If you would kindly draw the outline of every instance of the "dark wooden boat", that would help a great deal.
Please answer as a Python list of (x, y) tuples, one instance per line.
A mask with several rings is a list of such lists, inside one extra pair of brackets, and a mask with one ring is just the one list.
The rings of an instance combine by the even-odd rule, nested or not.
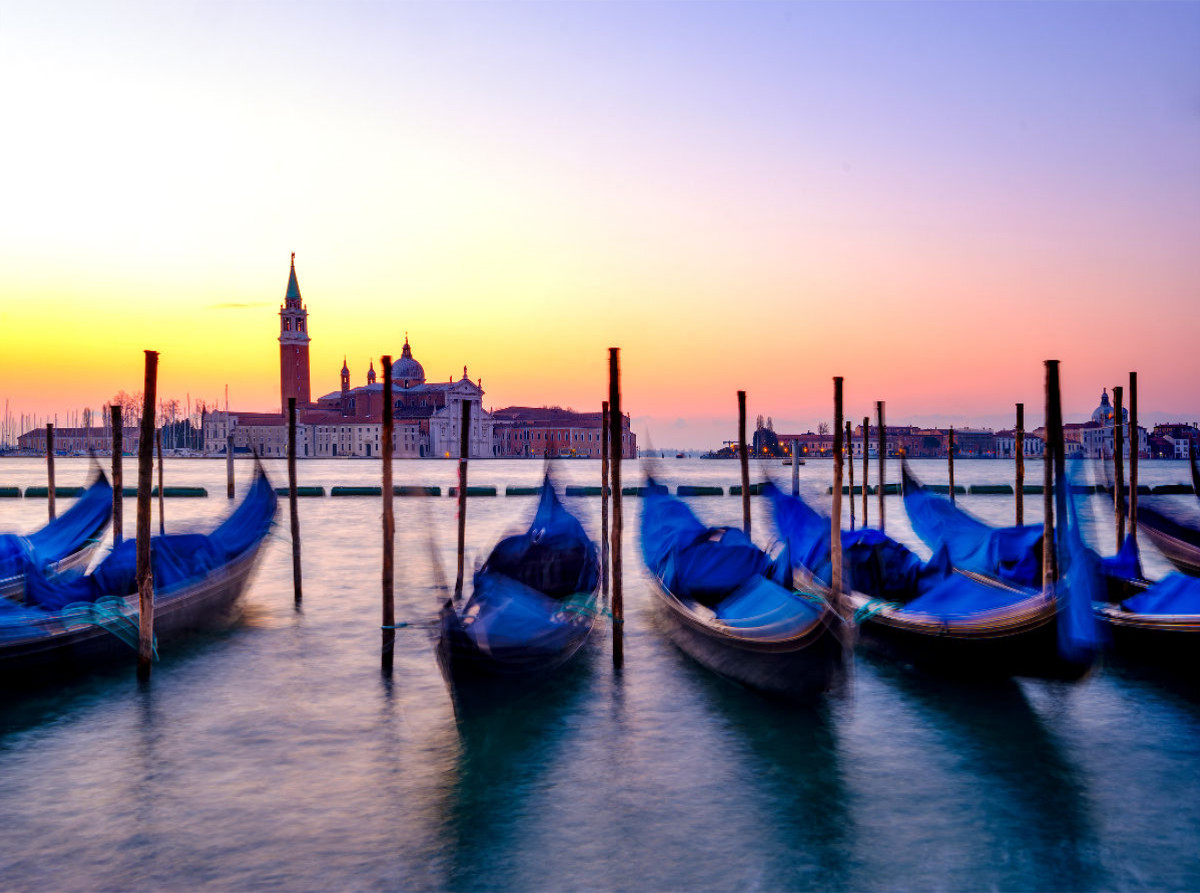
[[(42, 680), (87, 672), (109, 661), (134, 660), (139, 608), (134, 577), (135, 541), (123, 542), (88, 575), (29, 583), (27, 605), (0, 604), (0, 684), (9, 689), (32, 687)], [(151, 550), (155, 581), (155, 635), (160, 646), (196, 629), (222, 625), (231, 619), (277, 511), (277, 498), (260, 467), (246, 496), (236, 510), (211, 534), (176, 534), (151, 538)]]
[(112, 488), (103, 472), (97, 468), (94, 478), (84, 492), (65, 512), (36, 532), (27, 536), (0, 533), (0, 598), (24, 600), (26, 574), (52, 575), (72, 570), (85, 568), (90, 561), (110, 521), (112, 509)]
[[(1092, 666), (1095, 652), (1089, 601), (1081, 609), (1072, 601), (1073, 614), (1061, 610), (1070, 598), (1070, 585), (1099, 585), (1082, 558), (1073, 578), (1062, 581), (1055, 596), (1042, 591), (954, 569), (944, 548), (927, 563), (877, 530), (867, 529), (843, 533), (843, 579), (847, 587), (846, 597), (864, 644), (889, 656), (962, 677), (993, 678), (1020, 676), (1065, 680), (1081, 679)], [(777, 526), (800, 573), (815, 589), (830, 592), (830, 522), (798, 498), (770, 488)]]
[(1145, 533), (1158, 550), (1180, 571), (1191, 576), (1200, 576), (1200, 530), (1193, 526), (1185, 519), (1175, 516), (1165, 509), (1152, 506), (1141, 500), (1137, 509), (1138, 530)]
[(847, 625), (819, 595), (794, 591), (790, 586), (772, 579), (770, 559), (735, 528), (705, 528), (681, 501), (669, 495), (665, 487), (649, 481), (644, 500), (641, 532), (643, 556), (654, 580), (653, 587), (665, 632), (680, 649), (711, 671), (771, 697), (802, 702), (838, 687), (845, 679)]
[(447, 599), (440, 611), (436, 652), (444, 676), (459, 700), (498, 680), (517, 680), (527, 684), (544, 678), (572, 657), (590, 636), (598, 615), (599, 563), (595, 547), (576, 518), (561, 504), (547, 475), (543, 483), (538, 508), (528, 532), (501, 540), (475, 576), (472, 595), (463, 605)]

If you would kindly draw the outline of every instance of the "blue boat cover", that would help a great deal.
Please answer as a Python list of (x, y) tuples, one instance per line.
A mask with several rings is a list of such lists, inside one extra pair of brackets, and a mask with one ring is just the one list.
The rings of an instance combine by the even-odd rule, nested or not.
[[(842, 531), (843, 583), (847, 590), (894, 602), (908, 602), (951, 572), (945, 553), (939, 553), (927, 564), (906, 547), (872, 527), (854, 531)], [(765, 490), (771, 498), (778, 533), (789, 549), (793, 561), (810, 572), (817, 581), (826, 586), (832, 585), (831, 520), (817, 512), (801, 499), (786, 494), (768, 482)]]
[(944, 544), (953, 567), (990, 576), (1024, 587), (1040, 588), (1042, 572), (1041, 540), (1043, 531), (1040, 525), (993, 527), (978, 520), (943, 497), (925, 490), (906, 470), (904, 476), (904, 505), (914, 531), (921, 540), (935, 550)]
[(496, 545), (480, 573), (495, 572), (505, 575), (552, 598), (564, 598), (578, 592), (591, 592), (600, 578), (596, 548), (575, 516), (562, 505), (547, 474), (544, 479), (535, 515), (528, 532), (503, 539)]
[(1025, 600), (1036, 594), (1030, 590), (1013, 590), (987, 585), (967, 576), (954, 574), (932, 584), (921, 595), (904, 605), (898, 613), (926, 614), (946, 619), (961, 619), (981, 612), (1008, 607)]
[(537, 511), (527, 533), (501, 539), (474, 578), (473, 592), (464, 607), (449, 618), (452, 647), (462, 643), (480, 653), (502, 661), (515, 658), (520, 661), (560, 656), (579, 644), (591, 629), (599, 577), (599, 564), (595, 545), (587, 536), (580, 522), (562, 505), (547, 474), (543, 482)]
[(10, 534), (0, 534), (0, 579), (26, 574), (42, 573), (47, 565), (61, 560), (77, 551), (106, 528), (112, 509), (112, 488), (103, 472), (98, 472), (94, 480), (83, 493), (65, 512), (36, 532), (26, 537)]
[(641, 544), (646, 565), (662, 580), (667, 589), (679, 596), (712, 607), (751, 579), (769, 573), (771, 564), (769, 558), (740, 530), (728, 527), (710, 528), (704, 526), (684, 503), (668, 493), (667, 488), (649, 480), (643, 502)]
[[(265, 475), (260, 470), (238, 508), (211, 534), (173, 534), (151, 537), (151, 559), (155, 593), (166, 593), (180, 586), (205, 577), (213, 570), (233, 560), (258, 543), (269, 531), (277, 507), (277, 497)], [(89, 575), (62, 575), (52, 580), (39, 576), (28, 578), (26, 584), (27, 603), (47, 611), (57, 611), (71, 603), (89, 603), (106, 596), (126, 596), (136, 592), (136, 540), (123, 540)]]
[(1121, 606), (1128, 611), (1141, 614), (1183, 615), (1200, 615), (1200, 578), (1192, 577), (1177, 572), (1173, 572), (1144, 591), (1124, 601)]
[(645, 564), (672, 594), (713, 608), (717, 617), (730, 627), (754, 628), (791, 622), (807, 624), (821, 616), (824, 604), (802, 598), (790, 590), (791, 555), (786, 548), (774, 561), (739, 529), (727, 527), (709, 528), (702, 524), (682, 501), (670, 495), (666, 487), (648, 479), (641, 521), (641, 543)]

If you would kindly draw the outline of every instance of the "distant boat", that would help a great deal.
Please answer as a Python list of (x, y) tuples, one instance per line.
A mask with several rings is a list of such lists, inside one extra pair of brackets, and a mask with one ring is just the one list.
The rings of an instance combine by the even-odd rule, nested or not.
[[(88, 672), (100, 663), (134, 657), (138, 634), (138, 600), (136, 578), (136, 541), (129, 538), (116, 547), (89, 575), (65, 574), (56, 578), (28, 577), (26, 605), (0, 600), (0, 677), (8, 684), (29, 684), (61, 674)], [(179, 534), (151, 537), (151, 554), (154, 582), (155, 634), (159, 644), (194, 628), (228, 622), (271, 527), (277, 508), (277, 495), (260, 467), (243, 501), (231, 515), (210, 534)]]
[(805, 465), (805, 461), (803, 457), (799, 457), (795, 459), (789, 457), (782, 460), (782, 465), (787, 466), (792, 466), (793, 464), (800, 465)]
[(681, 459), (685, 458), (685, 454), (682, 452), (678, 452), (675, 458), (677, 459)]
[(478, 684), (508, 680), (524, 685), (543, 677), (571, 658), (589, 637), (597, 618), (600, 569), (596, 546), (588, 537), (579, 521), (562, 505), (547, 474), (542, 485), (538, 507), (527, 533), (501, 539), (475, 577), (473, 592), (463, 605), (447, 599), (440, 614), (437, 656), (442, 672), (459, 704)]
[(95, 477), (83, 494), (64, 512), (41, 529), (27, 536), (0, 533), (0, 597), (23, 599), (27, 574), (54, 574), (78, 567), (86, 567), (110, 520), (112, 511), (112, 488), (103, 472), (97, 468)]
[(802, 702), (838, 686), (845, 676), (847, 626), (822, 597), (793, 591), (790, 587), (790, 567), (778, 567), (737, 528), (706, 528), (683, 502), (669, 494), (664, 487), (648, 479), (643, 507), (641, 536), (643, 557), (653, 576), (653, 589), (669, 636), (679, 648), (709, 670), (769, 696)]

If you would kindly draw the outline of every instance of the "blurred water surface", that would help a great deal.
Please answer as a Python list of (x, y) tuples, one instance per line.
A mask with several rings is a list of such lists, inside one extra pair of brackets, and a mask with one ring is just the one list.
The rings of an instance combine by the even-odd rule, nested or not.
[[(164, 653), (148, 688), (136, 686), (131, 664), (39, 694), (3, 694), (0, 710), (0, 887), (21, 890), (248, 888), (325, 889), (1197, 889), (1200, 881), (1200, 699), (1191, 688), (1152, 673), (1113, 664), (1076, 686), (1024, 681), (989, 687), (969, 686), (859, 656), (850, 695), (802, 711), (773, 705), (711, 676), (673, 648), (658, 631), (637, 548), (638, 499), (625, 498), (626, 668), (614, 674), (606, 630), (550, 690), (459, 723), (437, 669), (427, 629), (400, 630), (392, 680), (379, 676), (380, 500), (326, 497), (300, 500), (305, 598), (294, 608), (285, 511), (248, 591), (240, 624)], [(397, 617), (412, 622), (430, 621), (440, 600), (431, 553), (453, 574), (455, 501), (397, 497)], [(229, 510), (220, 460), (167, 460), (166, 485), (208, 487), (208, 499), (166, 499), (167, 530), (206, 529)], [(498, 537), (528, 523), (534, 499), (498, 496), (468, 502), (468, 563), (479, 561)], [(650, 467), (668, 484), (736, 484), (734, 462), (663, 459), (623, 466), (630, 486)], [(380, 466), (373, 461), (309, 460), (299, 465), (300, 485), (378, 485)], [(472, 462), (472, 485), (533, 486), (541, 479), (540, 461)], [(455, 485), (456, 462), (398, 461), (396, 484)], [(45, 521), (44, 499), (0, 500), (0, 530), (29, 532)], [(1116, 548), (1108, 499), (1082, 499), (1088, 536), (1104, 553)], [(957, 463), (956, 484), (1012, 482), (1012, 463), (980, 460)], [(741, 524), (740, 499), (723, 496), (688, 500), (707, 523)], [(0, 460), (0, 487), (44, 485), (43, 461)], [(962, 496), (959, 503), (992, 523), (1012, 523), (1012, 496)], [(805, 494), (827, 507), (831, 464), (814, 460), (799, 470)], [(552, 463), (560, 485), (598, 483), (599, 462), (571, 460)], [(1186, 463), (1148, 462), (1140, 466), (1143, 484), (1187, 482)], [(887, 498), (887, 532), (915, 546), (899, 497)], [(87, 460), (59, 459), (58, 484), (84, 484)], [(600, 526), (598, 497), (568, 499), (594, 535)], [(754, 499), (755, 538), (766, 544), (772, 530), (765, 500)], [(791, 469), (763, 462), (751, 474), (788, 485)], [(913, 463), (925, 482), (945, 483), (945, 463)], [(1146, 572), (1158, 577), (1168, 566), (1146, 546)], [(1026, 496), (1026, 521), (1040, 520), (1041, 497)], [(275, 483), (287, 483), (283, 462), (268, 462)], [(250, 462), (237, 462), (239, 490), (249, 480)], [(1194, 512), (1195, 497), (1161, 497)], [(1040, 483), (1041, 464), (1030, 461), (1026, 481)], [(126, 501), (127, 535), (132, 535), (133, 500)]]

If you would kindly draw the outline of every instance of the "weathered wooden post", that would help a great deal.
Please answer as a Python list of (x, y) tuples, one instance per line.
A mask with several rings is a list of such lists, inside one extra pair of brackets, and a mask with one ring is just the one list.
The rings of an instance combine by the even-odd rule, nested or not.
[(843, 587), (843, 562), (841, 528), (843, 475), (843, 378), (838, 376), (833, 378), (834, 390), (834, 411), (833, 482), (831, 522), (831, 599), (839, 613)]
[(845, 446), (846, 458), (845, 463), (848, 470), (848, 498), (850, 514), (850, 529), (852, 533), (855, 529), (854, 466), (852, 428), (851, 423), (848, 419), (845, 423)]
[(741, 490), (743, 517), (743, 528), (747, 537), (751, 537), (751, 517), (749, 483), (748, 456), (746, 437), (746, 392), (738, 390), (737, 394), (738, 404), (738, 421), (739, 455), (742, 485)]
[(227, 435), (226, 433), (226, 461), (227, 483), (227, 499), (233, 499), (235, 490), (234, 459), (234, 437), (232, 431), (229, 427), (229, 417), (227, 411), (226, 416)]
[(862, 443), (863, 447), (862, 466), (862, 527), (869, 527), (868, 510), (869, 468), (869, 417), (864, 417), (862, 428)]
[(1140, 441), (1137, 418), (1137, 372), (1130, 372), (1129, 385), (1129, 428), (1130, 458), (1129, 469), (1130, 473), (1129, 500), (1129, 532), (1135, 543), (1137, 538), (1138, 464)]
[(149, 680), (154, 646), (154, 594), (150, 547), (151, 529), (151, 499), (155, 421), (156, 387), (158, 355), (156, 351), (146, 350), (142, 416), (138, 456), (138, 477), (136, 523), (136, 575), (139, 597), (139, 635), (137, 673), (139, 680)]
[(123, 542), (123, 469), (122, 465), (123, 447), (123, 432), (122, 409), (119, 405), (110, 406), (111, 420), (112, 480), (113, 494), (112, 522), (114, 547)]
[(792, 469), (792, 496), (799, 496), (799, 467), (801, 460), (800, 458), (799, 439), (791, 439)]
[(949, 493), (951, 505), (955, 503), (954, 457), (955, 448), (954, 429), (950, 425), (948, 436), (948, 462), (949, 484)]
[(1025, 468), (1024, 467), (1024, 403), (1016, 403), (1015, 453), (1015, 523), (1018, 527), (1023, 525), (1023, 493)]
[(879, 531), (885, 532), (885, 501), (886, 479), (886, 440), (885, 407), (884, 401), (877, 401), (878, 458), (878, 476), (879, 480), (878, 491)]
[(392, 357), (386, 354), (381, 359), (383, 369), (382, 456), (382, 511), (383, 554), (382, 575), (382, 672), (388, 674), (392, 673), (394, 658), (395, 626), (394, 599), (394, 507), (393, 466), (394, 434), (393, 430)]
[[(1053, 362), (1051, 387), (1052, 407), (1050, 433), (1054, 441), (1053, 459), (1054, 503), (1055, 525), (1069, 524), (1068, 505), (1069, 494), (1065, 463), (1065, 442), (1064, 437), (1059, 368), (1058, 360)], [(1054, 558), (1054, 578), (1056, 582), (1062, 579), (1062, 560), (1055, 547)]]
[(155, 443), (157, 458), (157, 479), (158, 509), (160, 525), (160, 535), (165, 535), (164, 494), (163, 463), (162, 440), (161, 429), (155, 429)]
[(459, 479), (458, 492), (458, 523), (457, 568), (455, 599), (461, 599), (464, 585), (465, 536), (466, 495), (467, 491), (470, 423), (471, 415), (471, 402), (464, 398), (461, 402)]
[(611, 539), (613, 650), (614, 667), (623, 666), (623, 603), (622, 570), (622, 513), (621, 464), (623, 455), (620, 389), (619, 348), (609, 348), (609, 431), (611, 458), (612, 524)]
[(1058, 390), (1058, 360), (1046, 360), (1045, 365), (1045, 436), (1043, 460), (1044, 469), (1043, 482), (1043, 499), (1044, 513), (1042, 547), (1043, 551), (1043, 575), (1044, 591), (1047, 596), (1053, 596), (1057, 570), (1057, 565), (1054, 542), (1054, 461), (1055, 439), (1053, 435), (1054, 413), (1054, 395)]
[(602, 463), (601, 502), (601, 573), (603, 602), (607, 606), (609, 599), (609, 543), (608, 539), (610, 482), (609, 481), (610, 454), (609, 447), (609, 401), (602, 401), (601, 433), (601, 459)]
[(50, 520), (54, 520), (56, 516), (56, 493), (54, 459), (54, 424), (49, 422), (46, 426), (46, 448), (48, 483), (48, 511)]
[(1123, 407), (1123, 388), (1115, 385), (1113, 389), (1114, 403), (1113, 438), (1114, 481), (1114, 503), (1117, 551), (1121, 549), (1125, 536), (1125, 518), (1124, 501), (1125, 497), (1124, 474), (1124, 449), (1123, 434), (1124, 430)]
[(297, 437), (297, 420), (296, 397), (288, 397), (288, 459), (289, 507), (294, 590), (294, 602), (299, 605), (302, 601), (301, 546), (297, 499), (297, 469), (296, 465)]

